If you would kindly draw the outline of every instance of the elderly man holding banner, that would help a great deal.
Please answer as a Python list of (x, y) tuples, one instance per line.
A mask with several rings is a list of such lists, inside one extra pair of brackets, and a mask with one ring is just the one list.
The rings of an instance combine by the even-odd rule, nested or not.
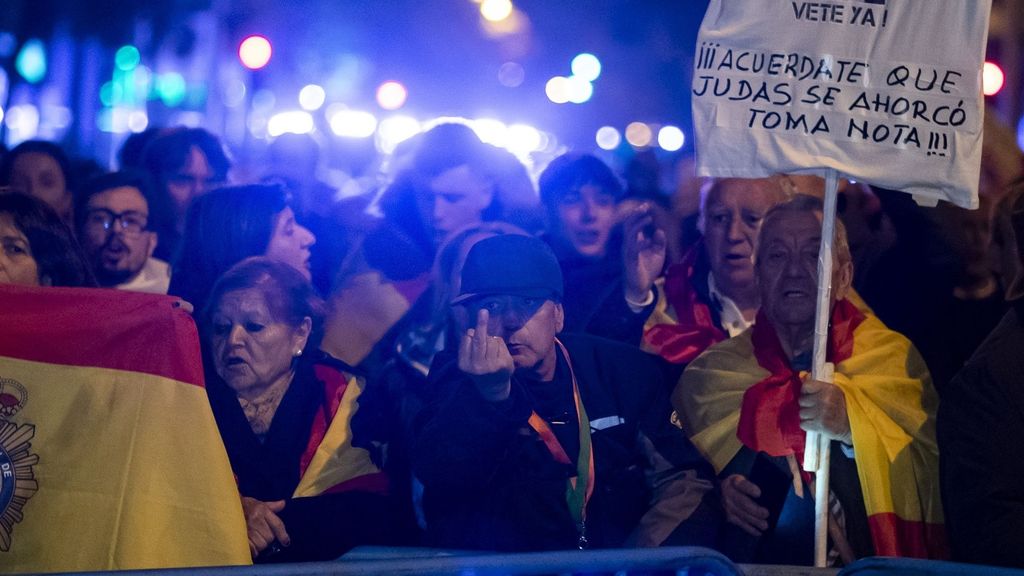
[(911, 343), (847, 301), (853, 271), (842, 225), (837, 227), (827, 359), (835, 365), (834, 384), (809, 377), (816, 304), (816, 272), (823, 213), (820, 199), (799, 196), (769, 211), (764, 220), (755, 265), (762, 306), (753, 328), (710, 348), (689, 365), (673, 395), (673, 403), (697, 447), (708, 457), (723, 480), (722, 496), (728, 522), (751, 536), (730, 552), (747, 561), (809, 564), (811, 557), (814, 506), (809, 474), (800, 471), (807, 430), (819, 433), (833, 441), (832, 488), (829, 498), (833, 550), (845, 561), (868, 555), (944, 557), (946, 549), (937, 473), (938, 460), (934, 424), (937, 399), (926, 367)]
[[(831, 299), (832, 240), (839, 174), (874, 185), (912, 193), (923, 202), (948, 201), (966, 208), (976, 208), (983, 127), (981, 77), (992, 0), (935, 0), (800, 2), (780, 0), (711, 0), (699, 33), (692, 89), (698, 176), (755, 177), (781, 173), (806, 173), (826, 176), (825, 201), (822, 209), (816, 311), (800, 334), (811, 335), (813, 381), (831, 382), (825, 352), (841, 353), (834, 340), (845, 331), (852, 343), (848, 359), (839, 354), (835, 384), (842, 392), (851, 432), (803, 421), (807, 434), (792, 424), (800, 408), (801, 378), (791, 378), (794, 356), (778, 353), (781, 381), (796, 382), (785, 389), (792, 397), (776, 398), (767, 414), (786, 413), (786, 427), (774, 431), (760, 423), (775, 416), (740, 419), (740, 413), (754, 415), (745, 391), (769, 388), (754, 385), (775, 372), (758, 363), (746, 366), (755, 375), (733, 391), (731, 404), (716, 404), (718, 413), (741, 432), (754, 430), (787, 444), (793, 456), (807, 452), (802, 468), (815, 478), (814, 564), (825, 566), (831, 492), (844, 492), (837, 484), (830, 492), (830, 438), (852, 439), (860, 487), (849, 492), (863, 495), (875, 553), (936, 556), (942, 552), (939, 504), (932, 496), (934, 454), (929, 383), (916, 369), (917, 356), (871, 318), (840, 325), (833, 316), (844, 309), (842, 284)], [(758, 332), (784, 341), (778, 322), (763, 327), (759, 319), (747, 338), (710, 350), (694, 374), (723, 349), (734, 353), (714, 362), (736, 359), (736, 347), (746, 342), (752, 353)], [(758, 435), (746, 435), (744, 443), (721, 433), (704, 441), (705, 448), (713, 447), (719, 470)], [(886, 345), (860, 358), (873, 334)], [(834, 395), (826, 384), (810, 384), (816, 394)], [(776, 294), (784, 310), (794, 308), (787, 295)], [(875, 386), (864, 385), (853, 375), (875, 379)], [(908, 377), (919, 385), (896, 386)], [(766, 515), (765, 507), (754, 507), (754, 515)], [(805, 257), (814, 261), (814, 250), (808, 246)], [(757, 469), (770, 476), (772, 468), (762, 465)], [(900, 356), (910, 364), (889, 363)], [(837, 453), (837, 465), (850, 456)], [(728, 426), (707, 418), (708, 425)], [(689, 425), (700, 427), (691, 414)]]

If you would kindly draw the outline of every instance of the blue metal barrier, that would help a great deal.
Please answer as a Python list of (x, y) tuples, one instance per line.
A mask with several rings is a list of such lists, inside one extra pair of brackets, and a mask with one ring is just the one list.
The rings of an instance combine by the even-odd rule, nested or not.
[(1024, 570), (941, 561), (898, 558), (892, 558), (872, 557), (859, 560), (841, 570), (838, 576), (892, 576), (896, 575), (905, 576), (1024, 576)]
[[(520, 576), (548, 574), (585, 575), (606, 574), (624, 575), (681, 574), (688, 576), (744, 576), (738, 567), (720, 553), (704, 548), (675, 548), (572, 551), (513, 554), (481, 554), (467, 555), (420, 550), (412, 557), (400, 549), (360, 552), (333, 562), (210, 568), (147, 570), (117, 572), (116, 576), (376, 576), (391, 575)], [(81, 574), (115, 574), (107, 572)]]

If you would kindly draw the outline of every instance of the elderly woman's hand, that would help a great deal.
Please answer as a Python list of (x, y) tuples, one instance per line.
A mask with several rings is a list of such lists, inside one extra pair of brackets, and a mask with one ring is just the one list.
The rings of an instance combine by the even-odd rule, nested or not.
[(285, 508), (285, 500), (266, 502), (249, 497), (242, 496), (241, 500), (246, 522), (250, 550), (253, 559), (276, 541), (285, 546), (289, 546), (291, 542), (283, 522), (277, 514)]
[(839, 440), (848, 445), (852, 445), (852, 434), (845, 401), (845, 396), (841, 389), (834, 384), (812, 379), (808, 377), (803, 383), (799, 400), (801, 428), (807, 431), (819, 432), (831, 438)]

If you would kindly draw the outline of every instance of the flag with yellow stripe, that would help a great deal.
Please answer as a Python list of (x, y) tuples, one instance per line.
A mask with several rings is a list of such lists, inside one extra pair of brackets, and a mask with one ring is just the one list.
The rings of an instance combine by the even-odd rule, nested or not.
[(0, 525), (0, 564), (5, 572), (77, 571), (247, 564), (250, 560), (237, 488), (204, 390), (198, 338), (192, 317), (172, 297), (110, 290), (0, 286)]
[[(858, 309), (855, 303), (840, 301), (830, 327), (830, 352), (843, 348), (845, 353), (836, 352), (835, 383), (844, 393), (852, 434), (856, 465), (876, 555), (943, 558), (948, 554), (938, 482), (938, 452), (935, 436), (935, 416), (938, 399), (926, 366), (908, 339), (886, 328), (877, 318)], [(765, 340), (758, 340), (758, 334), (775, 333), (762, 314), (753, 328), (709, 348), (688, 366), (673, 394), (672, 400), (689, 435), (719, 473), (744, 446), (776, 456), (795, 454), (801, 459), (805, 436), (799, 426), (797, 401), (802, 373), (775, 374), (766, 367)], [(761, 393), (762, 402), (750, 402), (752, 393)], [(840, 317), (858, 317), (857, 323), (841, 322)]]

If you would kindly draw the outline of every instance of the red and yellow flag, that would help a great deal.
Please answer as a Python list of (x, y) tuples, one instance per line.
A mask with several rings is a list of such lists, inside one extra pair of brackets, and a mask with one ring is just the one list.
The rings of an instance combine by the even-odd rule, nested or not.
[(329, 304), (332, 312), (327, 319), (321, 349), (352, 366), (358, 365), (369, 356), (374, 347), (405, 315), (430, 286), (429, 276), (425, 274), (403, 281), (391, 281), (375, 270), (354, 276), (330, 297)]
[(0, 286), (0, 467), (0, 564), (5, 572), (81, 571), (249, 564), (250, 558), (238, 491), (204, 390), (198, 338), (193, 320), (172, 297), (110, 290)]
[[(938, 451), (935, 436), (935, 417), (938, 399), (924, 361), (906, 338), (886, 328), (877, 318), (844, 301), (836, 308), (845, 310), (846, 316), (861, 315), (862, 321), (850, 323), (833, 315), (832, 332), (845, 326), (851, 332), (841, 337), (831, 333), (830, 347), (848, 347), (835, 355), (835, 384), (844, 392), (853, 438), (856, 464), (875, 550), (878, 555), (942, 558), (948, 554), (938, 483)], [(744, 445), (773, 455), (794, 454), (801, 450), (805, 439), (796, 417), (801, 378), (778, 377), (778, 371), (764, 360), (764, 351), (755, 350), (757, 328), (765, 329), (766, 320), (760, 317), (754, 328), (710, 348), (688, 366), (673, 394), (673, 403), (694, 443), (720, 472)], [(748, 392), (760, 392), (755, 403)]]

